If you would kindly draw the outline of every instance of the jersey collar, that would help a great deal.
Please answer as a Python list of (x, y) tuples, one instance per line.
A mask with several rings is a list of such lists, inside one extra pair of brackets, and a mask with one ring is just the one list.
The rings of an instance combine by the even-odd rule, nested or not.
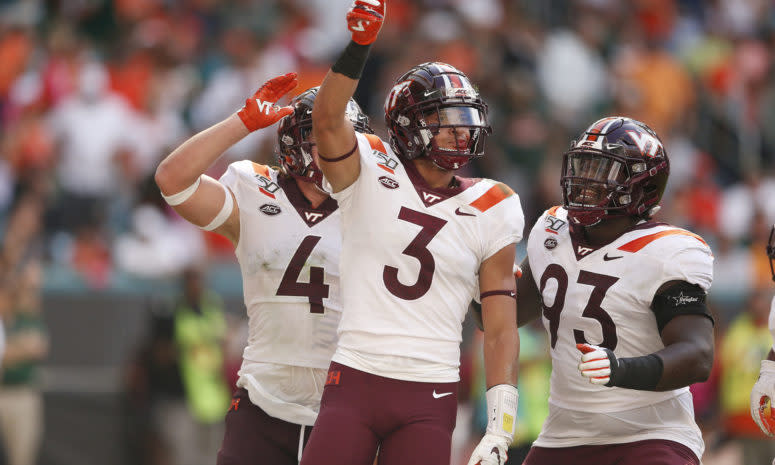
[(296, 180), (289, 176), (284, 176), (280, 175), (278, 178), (278, 183), (282, 189), (291, 204), (304, 222), (311, 227), (321, 222), (338, 208), (338, 203), (330, 196), (320, 204), (317, 208), (313, 208), (298, 186)]

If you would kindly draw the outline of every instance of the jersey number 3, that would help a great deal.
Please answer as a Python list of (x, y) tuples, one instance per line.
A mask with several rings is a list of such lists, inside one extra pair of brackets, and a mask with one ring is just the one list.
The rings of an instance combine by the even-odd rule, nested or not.
[(298, 281), (299, 276), (312, 251), (322, 237), (316, 236), (307, 236), (303, 240), (297, 250), (292, 257), (288, 266), (283, 276), (276, 295), (281, 296), (297, 296), (308, 297), (310, 305), (310, 313), (324, 314), (323, 298), (328, 298), (329, 294), (329, 285), (324, 283), (324, 270), (322, 267), (310, 266), (309, 271), (309, 282), (307, 283)]
[(417, 235), (403, 251), (403, 254), (416, 258), (420, 264), (419, 274), (416, 282), (411, 285), (402, 284), (398, 278), (398, 271), (396, 267), (386, 265), (383, 269), (383, 281), (387, 289), (395, 296), (405, 300), (415, 300), (426, 294), (431, 286), (435, 269), (435, 260), (427, 246), (448, 221), (430, 215), (407, 208), (402, 206), (398, 216), (399, 219), (419, 226), (422, 228)]

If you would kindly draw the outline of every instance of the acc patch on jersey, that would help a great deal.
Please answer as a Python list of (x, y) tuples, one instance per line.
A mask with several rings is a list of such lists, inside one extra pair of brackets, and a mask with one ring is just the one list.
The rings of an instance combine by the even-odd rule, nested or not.
[(267, 215), (272, 216), (276, 215), (280, 213), (281, 213), (281, 209), (278, 205), (272, 204), (267, 203), (260, 206), (259, 209), (261, 212)]
[(544, 245), (546, 249), (551, 250), (557, 247), (558, 243), (558, 242), (555, 238), (551, 237), (549, 237), (544, 241)]
[(378, 178), (378, 180), (385, 188), (394, 189), (398, 188), (399, 187), (399, 183), (395, 180), (389, 177), (385, 176), (382, 176)]

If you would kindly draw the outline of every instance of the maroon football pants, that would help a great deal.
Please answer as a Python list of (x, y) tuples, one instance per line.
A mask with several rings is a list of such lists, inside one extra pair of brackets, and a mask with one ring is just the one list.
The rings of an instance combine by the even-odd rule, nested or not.
[(455, 426), (457, 405), (457, 383), (426, 383), (405, 381), (372, 375), (332, 361), (321, 404), (321, 410), (304, 453), (301, 465), (371, 465), (379, 446), (379, 465), (450, 465), (451, 436)]
[[(263, 463), (275, 465), (298, 465), (298, 459), (300, 444), (302, 426), (284, 421), (269, 415), (257, 406), (251, 403), (248, 393), (245, 389), (239, 388), (233, 396), (231, 405), (225, 419), (225, 433), (222, 445), (217, 458), (217, 465), (254, 465), (258, 463)], [(312, 428), (308, 426), (304, 427), (304, 443), (308, 440)]]
[(700, 461), (690, 449), (682, 444), (668, 440), (645, 440), (628, 443), (559, 448), (532, 447), (523, 465), (567, 464), (582, 465), (699, 465)]

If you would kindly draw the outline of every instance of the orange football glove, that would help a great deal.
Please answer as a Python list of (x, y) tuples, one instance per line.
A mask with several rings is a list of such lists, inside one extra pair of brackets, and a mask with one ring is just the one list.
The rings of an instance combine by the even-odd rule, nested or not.
[(352, 33), (352, 40), (361, 45), (368, 45), (374, 42), (380, 30), (384, 20), (385, 14), (385, 0), (354, 0), (352, 5), (346, 16), (348, 28)]
[(297, 74), (292, 72), (272, 79), (263, 84), (251, 97), (247, 99), (244, 107), (237, 113), (245, 126), (250, 132), (270, 126), (289, 114), (293, 113), (293, 108), (289, 106), (281, 107), (276, 104), (279, 99), (298, 85)]

